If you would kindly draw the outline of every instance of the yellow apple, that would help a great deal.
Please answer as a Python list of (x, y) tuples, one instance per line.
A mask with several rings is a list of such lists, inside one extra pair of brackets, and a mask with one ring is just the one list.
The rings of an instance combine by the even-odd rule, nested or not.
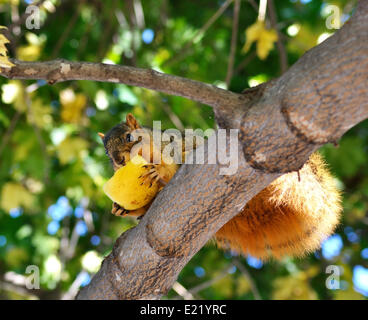
[(154, 182), (150, 187), (150, 183), (143, 183), (144, 179), (140, 178), (151, 169), (143, 167), (148, 163), (143, 157), (137, 155), (127, 162), (126, 165), (116, 171), (112, 178), (107, 181), (103, 187), (103, 190), (108, 197), (126, 210), (136, 210), (146, 205), (154, 198), (158, 191), (159, 186), (157, 182)]

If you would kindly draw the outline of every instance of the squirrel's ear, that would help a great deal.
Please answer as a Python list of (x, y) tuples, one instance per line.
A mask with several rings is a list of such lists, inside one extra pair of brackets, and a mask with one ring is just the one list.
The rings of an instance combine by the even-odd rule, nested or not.
[(99, 132), (98, 133), (98, 134), (102, 141), (103, 141), (103, 140), (105, 136), (103, 133)]
[(128, 113), (126, 117), (126, 124), (133, 130), (141, 128), (136, 119), (133, 115), (134, 114)]

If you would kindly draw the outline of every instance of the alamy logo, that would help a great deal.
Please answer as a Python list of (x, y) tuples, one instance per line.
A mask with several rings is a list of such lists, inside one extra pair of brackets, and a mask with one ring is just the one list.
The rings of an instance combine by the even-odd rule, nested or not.
[(168, 164), (174, 163), (181, 164), (202, 164), (206, 163), (211, 164), (221, 164), (220, 175), (231, 175), (236, 173), (238, 169), (238, 129), (219, 129), (216, 131), (213, 129), (208, 129), (204, 131), (200, 129), (185, 129), (183, 138), (182, 132), (176, 129), (168, 129), (162, 132), (160, 121), (154, 121), (152, 133), (144, 128), (135, 130), (131, 133), (136, 143), (132, 148), (130, 152), (130, 158), (140, 154), (146, 159), (150, 159), (151, 154), (153, 159), (152, 163), (157, 164), (164, 162)]
[(25, 24), (27, 29), (31, 30), (36, 29), (40, 29), (40, 9), (38, 6), (32, 5), (30, 5), (26, 7), (26, 9), (25, 13), (29, 15), (28, 16), (26, 19)]
[(40, 289), (40, 271), (38, 266), (34, 265), (28, 265), (25, 271), (26, 274), (30, 274), (26, 277), (25, 285), (27, 289)]
[(329, 29), (339, 29), (341, 26), (341, 13), (339, 7), (335, 5), (329, 5), (325, 8), (325, 12), (326, 12), (328, 16), (326, 20), (326, 27)]
[(326, 267), (326, 273), (329, 274), (330, 274), (327, 278), (325, 283), (327, 288), (331, 290), (336, 290), (341, 288), (340, 285), (341, 268), (338, 266), (334, 265), (330, 265)]

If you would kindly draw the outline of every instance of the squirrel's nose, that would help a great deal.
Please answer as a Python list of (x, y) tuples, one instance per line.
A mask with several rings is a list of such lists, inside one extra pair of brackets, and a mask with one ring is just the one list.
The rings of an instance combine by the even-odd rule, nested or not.
[(119, 169), (124, 166), (125, 166), (126, 162), (125, 164), (125, 157), (123, 157), (122, 160), (118, 161), (117, 162), (114, 158), (113, 164), (114, 170), (115, 171)]
[(124, 166), (125, 164), (125, 157), (123, 156), (121, 161), (118, 163)]
[(114, 161), (116, 166), (119, 167), (124, 166), (125, 164), (125, 158), (124, 156), (120, 159), (122, 160), (119, 160), (115, 158)]
[(117, 151), (115, 151), (112, 153), (112, 157), (115, 167), (119, 168), (120, 167), (125, 165), (125, 156), (122, 155), (121, 152)]

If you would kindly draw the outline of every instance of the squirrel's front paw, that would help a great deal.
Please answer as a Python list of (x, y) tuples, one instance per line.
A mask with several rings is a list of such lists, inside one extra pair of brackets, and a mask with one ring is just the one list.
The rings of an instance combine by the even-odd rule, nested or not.
[(148, 165), (144, 165), (143, 168), (147, 169), (147, 172), (141, 175), (141, 176), (138, 178), (142, 180), (141, 185), (146, 184), (144, 185), (149, 185), (149, 187), (152, 187), (153, 184), (158, 182), (159, 180), (160, 182), (162, 181), (162, 177), (160, 175), (159, 170), (159, 166), (154, 164), (146, 164)]
[(122, 216), (127, 215), (129, 214), (129, 210), (127, 210), (122, 207), (116, 203), (114, 202), (113, 204), (111, 213), (116, 216)]

